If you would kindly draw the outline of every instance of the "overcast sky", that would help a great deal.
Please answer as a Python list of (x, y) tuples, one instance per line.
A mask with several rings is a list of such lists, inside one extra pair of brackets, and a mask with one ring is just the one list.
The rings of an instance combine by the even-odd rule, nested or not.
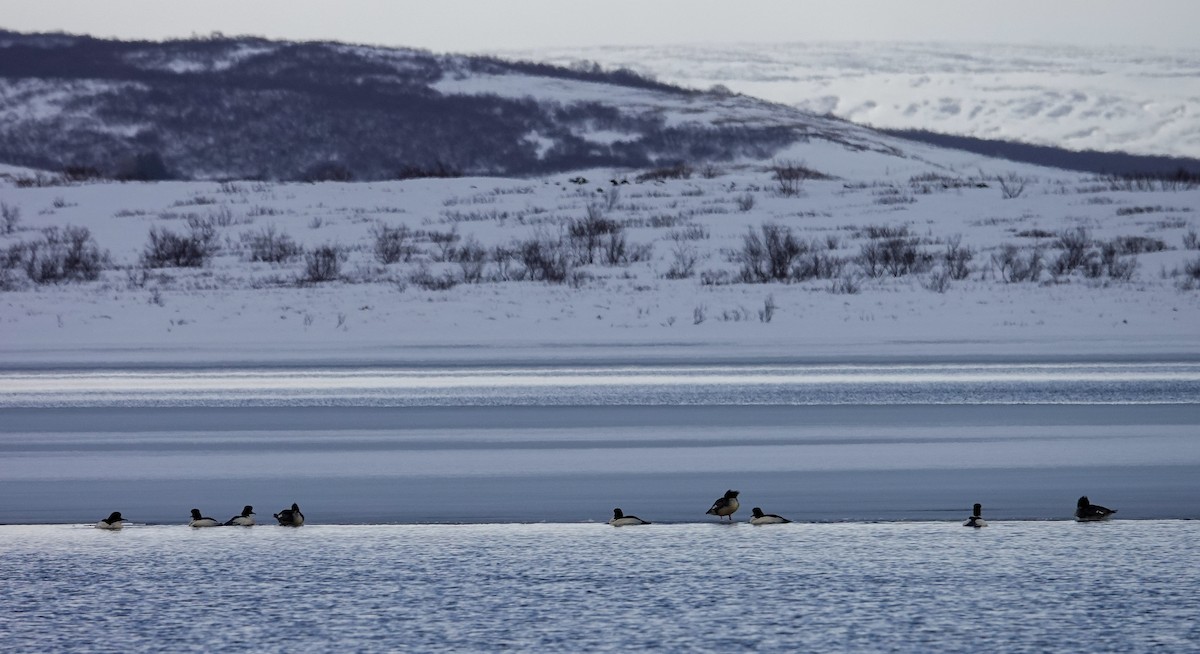
[(371, 44), (425, 48), (440, 52), (466, 52), (512, 48), (680, 43), (781, 42), (823, 40), (889, 40), (1155, 46), (1162, 48), (1199, 48), (1200, 0), (605, 0), (601, 2), (569, 0), (131, 0), (3, 0), (0, 27), (21, 31), (62, 31), (106, 37), (160, 39), (221, 31), (228, 35), (248, 34), (287, 39), (322, 39)]

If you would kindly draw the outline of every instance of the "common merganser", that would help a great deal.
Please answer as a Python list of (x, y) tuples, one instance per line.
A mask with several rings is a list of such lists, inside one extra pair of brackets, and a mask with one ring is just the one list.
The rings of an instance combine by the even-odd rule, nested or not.
[(220, 522), (210, 517), (204, 517), (198, 509), (193, 508), (191, 511), (191, 519), (188, 526), (195, 528), (214, 527), (221, 526)]
[(608, 523), (615, 527), (651, 524), (650, 522), (631, 515), (625, 515), (620, 507), (613, 510), (614, 516)]
[(1077, 502), (1077, 508), (1075, 512), (1075, 517), (1077, 521), (1085, 522), (1090, 521), (1103, 521), (1108, 519), (1117, 511), (1102, 506), (1091, 504), (1087, 496), (1081, 496)]
[(292, 526), (297, 527), (303, 525), (305, 520), (304, 516), (299, 509), (298, 504), (293, 503), (290, 509), (285, 509), (281, 511), (273, 516), (282, 526)]
[(232, 518), (224, 524), (228, 526), (252, 526), (256, 524), (255, 522), (254, 513), (251, 505), (246, 505), (243, 509), (241, 514)]
[(980, 528), (988, 526), (987, 522), (981, 516), (981, 509), (982, 507), (980, 503), (973, 504), (973, 513), (963, 524), (963, 526), (968, 527)]
[(790, 523), (791, 521), (778, 515), (772, 514), (764, 514), (760, 507), (754, 507), (752, 510), (752, 517), (749, 522), (753, 525), (775, 524)]
[(732, 515), (739, 508), (740, 504), (737, 498), (739, 491), (733, 490), (727, 490), (723, 497), (715, 501), (711, 508), (705, 514), (716, 515), (719, 517), (729, 517), (732, 523)]
[(114, 530), (121, 530), (124, 522), (128, 519), (123, 518), (120, 512), (112, 512), (109, 517), (96, 523), (95, 527), (99, 529)]

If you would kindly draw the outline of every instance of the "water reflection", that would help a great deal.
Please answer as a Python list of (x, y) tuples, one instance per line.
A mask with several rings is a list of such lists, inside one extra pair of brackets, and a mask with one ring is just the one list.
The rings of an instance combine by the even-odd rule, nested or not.
[(1119, 364), (1061, 364), (824, 365), (551, 367), (374, 369), (278, 369), (272, 370), (16, 372), (0, 373), (0, 406), (184, 406), (307, 405), (338, 406), (631, 404), (836, 404), (955, 403), (978, 404), (1033, 403), (1192, 403), (1200, 400), (1200, 363)]

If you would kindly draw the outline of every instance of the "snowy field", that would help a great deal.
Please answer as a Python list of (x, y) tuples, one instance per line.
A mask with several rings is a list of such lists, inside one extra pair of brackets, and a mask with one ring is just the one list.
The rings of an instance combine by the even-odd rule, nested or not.
[[(0, 235), (0, 248), (44, 246), (46, 228), (84, 227), (108, 262), (94, 281), (33, 284), (21, 264), (9, 264), (0, 294), (0, 359), (5, 367), (111, 364), (269, 365), (285, 363), (358, 364), (591, 360), (844, 360), (848, 357), (1194, 357), (1200, 350), (1200, 295), (1197, 291), (1200, 188), (1148, 188), (885, 140), (905, 153), (893, 155), (816, 141), (797, 145), (774, 163), (791, 162), (835, 177), (781, 188), (768, 161), (720, 166), (679, 179), (637, 181), (638, 171), (594, 171), (536, 179), (473, 178), (354, 184), (286, 184), (251, 182), (98, 183), (22, 188), (0, 178), (0, 201), (17, 220), (12, 233)], [(783, 272), (787, 282), (747, 283), (747, 235), (776, 224), (804, 251)], [(204, 240), (207, 256), (197, 268), (146, 262), (151, 232)], [(914, 265), (892, 270), (880, 263), (870, 273), (864, 255), (898, 242)], [(338, 261), (330, 281), (312, 282), (306, 257), (327, 244)], [(559, 284), (522, 257), (531, 245), (542, 260), (561, 261)], [(1081, 260), (1065, 268), (1064, 234), (1080, 244)], [(395, 263), (383, 263), (379, 253), (382, 232), (393, 235)], [(253, 261), (265, 240), (278, 261)], [(1011, 266), (1039, 268), (1023, 282)], [(588, 238), (571, 234), (600, 226)]]
[(1200, 521), (1120, 521), (1102, 524), (1058, 522), (997, 522), (979, 531), (946, 521), (897, 524), (663, 525), (616, 529), (603, 525), (471, 525), (262, 527), (194, 530), (181, 526), (131, 526), (117, 533), (67, 526), (0, 526), (0, 606), (6, 652), (146, 651), (269, 652), (348, 650), (367, 652), (416, 651), (772, 651), (1107, 652), (1194, 651), (1200, 641), (1196, 620)]
[(536, 60), (568, 65), (583, 59), (612, 68), (625, 67), (671, 83), (704, 89), (719, 84), (737, 92), (883, 128), (919, 129), (991, 139), (1014, 140), (1078, 150), (1089, 149), (1200, 158), (1200, 49), (1174, 49), (946, 43), (810, 43), (682, 46), (604, 47), (507, 51), (496, 53), (507, 58)]

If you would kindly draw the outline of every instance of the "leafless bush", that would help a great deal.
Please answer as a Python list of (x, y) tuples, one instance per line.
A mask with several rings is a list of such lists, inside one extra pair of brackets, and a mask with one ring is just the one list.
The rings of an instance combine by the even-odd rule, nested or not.
[(997, 253), (992, 254), (992, 262), (999, 271), (1002, 280), (1007, 283), (1030, 282), (1038, 282), (1043, 268), (1043, 256), (1040, 248), (1036, 248), (1026, 251), (1012, 244), (1003, 244)]
[(21, 220), (20, 211), (19, 207), (0, 202), (0, 220), (2, 224), (4, 234), (12, 234), (17, 231)]
[(756, 203), (756, 197), (751, 193), (748, 192), (743, 194), (736, 199), (738, 210), (744, 213), (751, 211), (754, 207)]
[(833, 294), (857, 295), (861, 289), (860, 280), (858, 276), (847, 273), (832, 282), (829, 288), (829, 292)]
[(492, 246), (490, 257), (495, 267), (495, 272), (493, 278), (496, 281), (507, 281), (519, 278), (513, 269), (513, 263), (519, 259), (518, 252), (516, 248), (503, 245)]
[(694, 172), (691, 167), (683, 163), (653, 169), (640, 174), (635, 177), (635, 181), (639, 182), (654, 181), (663, 181), (669, 179), (689, 179)]
[(946, 276), (954, 280), (964, 280), (971, 274), (970, 262), (974, 257), (974, 251), (970, 248), (961, 245), (961, 236), (955, 235), (948, 239), (942, 258)]
[(1185, 262), (1183, 271), (1186, 276), (1192, 280), (1200, 282), (1200, 258), (1191, 261)]
[(770, 169), (776, 185), (777, 192), (781, 195), (790, 197), (799, 194), (804, 180), (815, 179), (828, 179), (827, 175), (806, 167), (802, 162), (788, 161), (784, 160), (773, 163)]
[(1095, 256), (1089, 249), (1092, 242), (1090, 235), (1084, 227), (1061, 231), (1055, 245), (1063, 250), (1053, 264), (1053, 272), (1057, 275), (1068, 274), (1088, 263)]
[(561, 239), (552, 239), (545, 237), (535, 237), (517, 244), (517, 250), (521, 261), (526, 270), (525, 276), (532, 280), (559, 283), (566, 281), (572, 269), (572, 261), (567, 244)]
[(587, 207), (587, 214), (585, 218), (571, 221), (568, 226), (568, 234), (572, 247), (576, 253), (576, 261), (581, 264), (594, 264), (597, 251), (604, 247), (606, 241), (613, 245), (620, 244), (613, 242), (612, 238), (621, 236), (622, 226), (617, 222), (606, 217), (602, 208), (594, 204)]
[(453, 254), (455, 245), (460, 238), (455, 227), (448, 232), (441, 232), (433, 231), (429, 232), (428, 237), (430, 241), (437, 249), (433, 256), (436, 261), (449, 261)]
[(704, 305), (699, 305), (693, 308), (693, 324), (696, 325), (702, 324), (707, 319), (707, 307)]
[(178, 234), (166, 228), (154, 227), (150, 229), (148, 242), (143, 251), (142, 259), (143, 265), (150, 268), (173, 267), (203, 267), (218, 249), (215, 228), (210, 222), (199, 220), (189, 220), (190, 228), (188, 234)]
[(997, 179), (999, 185), (1004, 199), (1014, 199), (1020, 197), (1026, 189), (1028, 181), (1015, 173), (1010, 173), (1005, 176), (998, 176)]
[(305, 253), (305, 275), (303, 281), (311, 283), (317, 283), (336, 280), (341, 276), (341, 265), (348, 257), (341, 247), (333, 244), (325, 244)]
[(107, 252), (101, 251), (87, 228), (83, 227), (69, 226), (61, 229), (55, 227), (44, 229), (40, 240), (17, 244), (10, 248), (5, 256), (5, 269), (22, 266), (28, 279), (36, 284), (55, 284), (71, 281), (92, 281), (98, 279), (103, 269), (108, 265), (109, 257)]
[(873, 240), (861, 246), (858, 262), (868, 277), (876, 278), (886, 275), (899, 277), (928, 270), (934, 257), (919, 247), (919, 240), (915, 238), (889, 238), (880, 240)]
[(741, 278), (743, 282), (758, 283), (787, 280), (792, 271), (793, 262), (805, 249), (805, 244), (796, 238), (789, 227), (771, 223), (765, 223), (760, 227), (761, 235), (751, 228), (743, 238), (743, 248), (735, 255), (741, 265)]
[(1194, 230), (1189, 230), (1189, 232), (1183, 236), (1183, 247), (1188, 250), (1193, 250), (1200, 249), (1200, 235)]
[(922, 281), (922, 285), (928, 290), (938, 293), (945, 293), (950, 286), (951, 275), (943, 268), (934, 268)]
[(689, 278), (694, 274), (694, 270), (699, 258), (697, 250), (687, 241), (678, 239), (672, 249), (673, 260), (664, 276), (669, 279), (680, 279)]
[(454, 257), (462, 270), (462, 278), (465, 283), (478, 283), (482, 281), (484, 269), (488, 259), (488, 251), (476, 241), (475, 237), (469, 237), (457, 250)]
[(445, 291), (454, 288), (458, 282), (451, 273), (444, 273), (441, 275), (434, 275), (427, 265), (422, 265), (420, 269), (413, 273), (409, 277), (409, 281), (423, 289), (433, 291)]
[(372, 229), (370, 233), (374, 240), (373, 248), (374, 256), (379, 263), (387, 265), (402, 261), (407, 262), (412, 258), (413, 248), (410, 244), (411, 234), (409, 228), (405, 225), (390, 226), (379, 221)]
[(810, 279), (832, 279), (841, 275), (845, 267), (846, 260), (824, 249), (818, 241), (814, 241), (798, 256), (791, 272), (791, 279), (795, 281), (804, 281)]
[(281, 263), (289, 261), (301, 254), (302, 249), (288, 234), (278, 231), (274, 225), (268, 225), (259, 231), (242, 234), (242, 240), (248, 248), (251, 261), (260, 261), (272, 263)]
[(771, 322), (778, 307), (772, 295), (768, 295), (764, 302), (763, 308), (759, 310), (758, 314), (760, 322), (768, 323)]

